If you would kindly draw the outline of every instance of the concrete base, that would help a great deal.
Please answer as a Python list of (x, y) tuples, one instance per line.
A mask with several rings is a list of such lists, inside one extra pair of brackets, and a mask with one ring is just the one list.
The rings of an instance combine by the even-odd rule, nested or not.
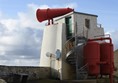
[(92, 80), (74, 80), (67, 82), (70, 83), (96, 83), (98, 82), (94, 79), (90, 79)]
[(55, 80), (46, 79), (42, 80), (33, 80), (35, 81), (31, 80), (33, 81), (29, 81), (26, 83), (97, 83), (97, 81), (93, 79), (94, 80)]
[[(97, 79), (97, 83), (110, 83), (110, 79), (108, 78), (104, 78), (100, 79)], [(117, 83), (116, 81), (115, 83)]]

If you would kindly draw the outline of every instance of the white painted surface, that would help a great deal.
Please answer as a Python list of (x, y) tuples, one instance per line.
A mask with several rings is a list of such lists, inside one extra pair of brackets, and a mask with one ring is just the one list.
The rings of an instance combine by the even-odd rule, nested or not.
[(46, 54), (47, 52), (52, 53), (54, 53), (55, 52), (56, 42), (57, 26), (58, 25), (48, 25), (50, 26), (46, 26), (44, 29), (43, 38), (41, 51), (40, 62), (40, 66), (45, 66), (49, 67), (50, 65), (50, 57), (47, 57)]
[(50, 57), (47, 57), (46, 54), (48, 52), (54, 55), (52, 56), (55, 56), (55, 53), (58, 48), (61, 52), (62, 50), (62, 40), (63, 36), (62, 38), (62, 33), (64, 30), (63, 31), (64, 27), (64, 24), (53, 24), (55, 25), (50, 25), (45, 27), (43, 35), (42, 47), (41, 51), (40, 62), (40, 66), (45, 66), (50, 67)]

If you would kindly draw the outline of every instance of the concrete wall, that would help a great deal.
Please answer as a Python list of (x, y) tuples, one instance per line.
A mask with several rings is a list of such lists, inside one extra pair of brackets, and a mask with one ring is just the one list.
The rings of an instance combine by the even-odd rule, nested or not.
[[(75, 13), (74, 16), (75, 22), (77, 22), (77, 32), (80, 36), (80, 34), (83, 35), (83, 32), (89, 31), (88, 36), (90, 39), (93, 35), (92, 31), (94, 28), (98, 28), (96, 27), (97, 25), (97, 17), (88, 15), (81, 14)], [(90, 21), (90, 28), (89, 29), (85, 27), (85, 19), (89, 19)], [(92, 36), (91, 34), (92, 32)]]
[[(77, 34), (81, 36), (84, 36), (88, 38), (96, 38), (93, 36), (104, 35), (104, 29), (101, 27), (97, 27), (97, 17), (95, 16), (82, 14), (74, 13), (74, 22), (77, 23), (77, 26), (74, 27), (77, 27)], [(89, 19), (90, 21), (90, 28), (88, 29), (85, 25), (85, 19)]]
[(27, 74), (28, 76), (28, 80), (40, 79), (44, 79), (52, 77), (50, 75), (50, 68), (48, 67), (36, 67), (22, 66), (0, 66), (0, 77), (3, 78), (8, 81), (8, 79), (9, 81), (12, 76), (10, 75), (17, 74)]

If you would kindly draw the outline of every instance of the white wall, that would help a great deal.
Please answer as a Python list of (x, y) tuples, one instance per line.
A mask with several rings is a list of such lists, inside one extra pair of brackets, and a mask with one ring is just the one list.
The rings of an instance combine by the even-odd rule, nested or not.
[(56, 39), (57, 29), (57, 25), (49, 25), (51, 26), (46, 26), (44, 29), (43, 38), (41, 50), (40, 62), (40, 66), (43, 66), (50, 67), (50, 58), (46, 56), (47, 51), (48, 52), (51, 53), (55, 53), (56, 43)]

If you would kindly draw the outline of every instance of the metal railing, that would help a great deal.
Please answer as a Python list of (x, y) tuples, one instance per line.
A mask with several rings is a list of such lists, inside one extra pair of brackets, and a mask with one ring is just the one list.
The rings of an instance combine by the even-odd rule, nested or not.
[(68, 40), (66, 42), (64, 46), (65, 52), (66, 55), (67, 53), (68, 52), (74, 48), (74, 44), (75, 40), (74, 42), (75, 37), (73, 37)]
[(97, 24), (98, 29), (99, 28), (102, 28), (102, 24)]
[(78, 68), (78, 72), (77, 76), (78, 74), (77, 79), (80, 79), (81, 76), (81, 79), (87, 79), (88, 75), (88, 70), (87, 72), (88, 64), (86, 64), (83, 66), (79, 69)]
[(76, 42), (77, 42), (75, 38), (80, 37), (86, 37), (84, 35), (80, 35), (84, 33), (79, 33), (81, 34), (76, 34), (78, 35), (74, 36), (68, 40), (66, 42), (64, 46), (65, 52), (64, 53), (66, 54), (76, 46), (75, 43)]

